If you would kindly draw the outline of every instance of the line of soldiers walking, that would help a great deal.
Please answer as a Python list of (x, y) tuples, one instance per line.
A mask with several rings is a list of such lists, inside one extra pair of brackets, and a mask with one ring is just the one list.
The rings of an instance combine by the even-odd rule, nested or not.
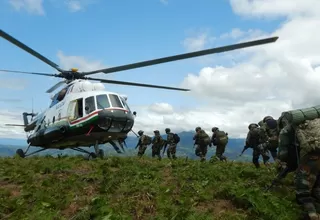
[[(142, 130), (138, 131), (139, 140), (135, 148), (136, 150), (139, 146), (138, 155), (140, 158), (144, 154), (146, 150), (148, 145), (152, 144), (152, 157), (157, 156), (160, 161), (161, 159), (161, 151), (163, 148), (163, 156), (168, 145), (167, 153), (167, 157), (171, 159), (176, 159), (176, 151), (177, 145), (180, 141), (180, 137), (176, 133), (172, 133), (170, 128), (166, 128), (164, 132), (168, 135), (166, 140), (161, 137), (159, 130), (155, 130), (153, 139), (149, 136), (144, 134)], [(213, 127), (212, 130), (213, 134), (211, 139), (201, 127), (198, 127), (195, 129), (196, 133), (193, 138), (194, 142), (195, 151), (195, 155), (199, 156), (201, 161), (205, 161), (206, 156), (209, 145), (210, 148), (213, 145), (217, 147), (215, 156), (212, 156), (211, 160), (212, 162), (218, 160), (222, 161), (226, 161), (227, 158), (223, 155), (225, 151), (226, 146), (228, 142), (228, 134), (223, 131), (220, 131), (217, 127)]]

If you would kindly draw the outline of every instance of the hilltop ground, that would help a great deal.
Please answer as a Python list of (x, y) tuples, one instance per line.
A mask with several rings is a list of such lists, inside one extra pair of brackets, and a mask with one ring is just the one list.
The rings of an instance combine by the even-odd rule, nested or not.
[(135, 157), (122, 158), (112, 157), (87, 161), (80, 157), (63, 157), (59, 158), (47, 157), (32, 157), (30, 158), (0, 158), (0, 219), (81, 219), (85, 220), (92, 219), (215, 219), (268, 219), (295, 220), (299, 214), (299, 209), (294, 202), (294, 192), (292, 186), (292, 174), (286, 177), (279, 186), (274, 187), (270, 192), (264, 192), (264, 188), (269, 185), (275, 176), (274, 168), (267, 169), (264, 165), (260, 170), (255, 169), (251, 163), (222, 162), (212, 163), (179, 159), (173, 162), (166, 159), (159, 161), (148, 158), (139, 159)]

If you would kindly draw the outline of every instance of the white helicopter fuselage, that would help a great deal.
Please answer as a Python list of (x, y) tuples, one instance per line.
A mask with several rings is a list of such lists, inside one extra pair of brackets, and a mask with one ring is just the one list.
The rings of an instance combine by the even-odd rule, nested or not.
[(75, 80), (52, 97), (52, 102), (49, 108), (39, 114), (30, 122), (27, 127), (34, 132), (28, 137), (28, 143), (34, 146), (39, 146), (49, 148), (56, 148), (63, 149), (67, 147), (90, 146), (94, 145), (98, 141), (100, 145), (111, 140), (125, 139), (130, 131), (134, 123), (134, 116), (126, 101), (128, 97), (104, 90), (104, 85), (101, 83), (94, 83), (84, 80)]

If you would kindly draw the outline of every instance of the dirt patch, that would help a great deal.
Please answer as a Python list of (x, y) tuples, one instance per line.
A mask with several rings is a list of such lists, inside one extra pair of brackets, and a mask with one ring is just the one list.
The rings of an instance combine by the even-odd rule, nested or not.
[(196, 209), (202, 212), (206, 212), (208, 211), (213, 212), (214, 215), (218, 215), (226, 211), (236, 210), (236, 208), (230, 200), (214, 200), (212, 201), (208, 201), (199, 203), (196, 207)]
[(167, 167), (163, 169), (162, 174), (163, 180), (161, 184), (163, 186), (169, 186), (173, 184), (175, 180), (173, 176), (172, 175), (172, 168)]
[(21, 193), (21, 186), (17, 185), (19, 184), (12, 183), (5, 181), (0, 181), (1, 188), (2, 188), (9, 191), (11, 196), (14, 197), (16, 197), (20, 195)]
[(62, 215), (66, 217), (71, 217), (75, 215), (80, 208), (80, 205), (75, 202), (72, 202), (68, 207), (61, 212)]

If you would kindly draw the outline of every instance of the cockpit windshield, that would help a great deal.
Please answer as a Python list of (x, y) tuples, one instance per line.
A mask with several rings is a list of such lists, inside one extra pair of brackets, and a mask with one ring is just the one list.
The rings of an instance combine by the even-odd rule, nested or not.
[(122, 102), (126, 109), (130, 112), (131, 111), (126, 101), (123, 97), (120, 96), (120, 98)]
[(101, 94), (103, 95), (98, 95), (96, 96), (97, 106), (98, 109), (110, 108), (111, 107), (107, 96), (106, 94)]

